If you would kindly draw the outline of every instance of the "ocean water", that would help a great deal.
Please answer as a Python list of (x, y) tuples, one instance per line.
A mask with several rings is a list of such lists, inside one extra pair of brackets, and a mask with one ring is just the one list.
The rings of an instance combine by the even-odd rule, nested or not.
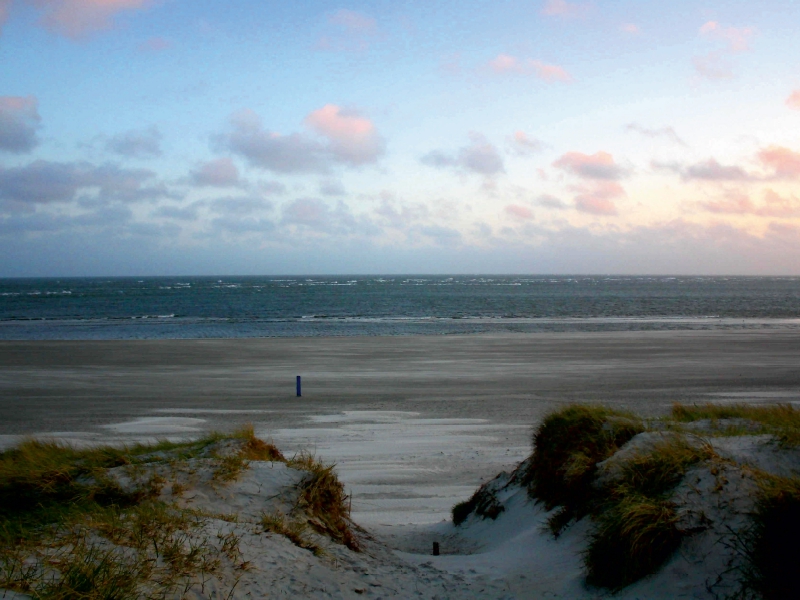
[(475, 333), (488, 332), (589, 331), (675, 329), (787, 328), (800, 330), (800, 277), (440, 276), (360, 276), (304, 277), (203, 277), (0, 279), (0, 339), (88, 339), (219, 338), (288, 336), (336, 336)]

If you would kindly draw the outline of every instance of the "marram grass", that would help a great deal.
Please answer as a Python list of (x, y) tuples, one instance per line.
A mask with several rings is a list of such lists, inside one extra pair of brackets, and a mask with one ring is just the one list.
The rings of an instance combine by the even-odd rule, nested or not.
[[(685, 405), (675, 403), (672, 410), (672, 418), (677, 421), (684, 422), (689, 422), (707, 419), (713, 421), (719, 421), (727, 419), (742, 419), (761, 426), (761, 432), (775, 435), (781, 444), (788, 447), (800, 446), (800, 411), (789, 404), (763, 404), (759, 405), (733, 404), (720, 405), (711, 403), (695, 405)], [(731, 433), (744, 434), (752, 434), (752, 431), (738, 431), (734, 429)]]
[(573, 405), (547, 416), (533, 434), (533, 453), (526, 479), (530, 496), (542, 502), (548, 510), (559, 506), (558, 525), (551, 523), (554, 527), (554, 533), (558, 534), (561, 527), (574, 518), (580, 518), (590, 512), (597, 496), (592, 486), (597, 464), (613, 455), (619, 448), (644, 429), (642, 422), (632, 415), (600, 406)]
[(534, 449), (527, 478), (529, 494), (549, 509), (555, 509), (547, 523), (556, 536), (575, 519), (590, 516), (595, 524), (584, 559), (590, 584), (619, 589), (657, 570), (673, 553), (686, 533), (679, 529), (676, 506), (668, 500), (672, 490), (694, 464), (714, 458), (710, 446), (690, 444), (680, 437), (668, 438), (651, 449), (629, 459), (611, 481), (602, 486), (596, 484), (597, 465), (611, 456), (636, 435), (646, 430), (645, 423), (633, 415), (598, 406), (568, 406), (546, 417), (533, 434)]
[[(112, 448), (77, 449), (53, 442), (26, 441), (16, 448), (0, 453), (0, 588), (16, 590), (44, 600), (101, 600), (182, 597), (213, 577), (220, 581), (247, 568), (238, 549), (238, 537), (232, 532), (211, 535), (202, 526), (211, 518), (231, 521), (223, 515), (207, 515), (177, 506), (176, 500), (187, 487), (176, 476), (183, 461), (195, 458), (207, 459), (212, 471), (211, 485), (226, 485), (241, 475), (253, 460), (281, 461), (308, 472), (298, 489), (298, 512), (283, 526), (266, 527), (271, 522), (266, 515), (262, 526), (286, 536), (293, 542), (319, 553), (320, 548), (305, 535), (310, 526), (355, 550), (359, 547), (350, 528), (346, 494), (332, 469), (306, 454), (288, 462), (276, 447), (255, 437), (251, 426), (230, 434), (211, 434), (197, 441)], [(123, 489), (106, 471), (123, 466), (136, 483)], [(160, 494), (166, 485), (171, 492), (167, 497)], [(227, 581), (232, 590), (237, 581)]]

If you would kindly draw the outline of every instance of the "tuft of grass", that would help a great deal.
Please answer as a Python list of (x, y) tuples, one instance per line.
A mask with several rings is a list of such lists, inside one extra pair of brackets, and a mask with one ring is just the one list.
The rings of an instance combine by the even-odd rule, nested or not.
[(600, 406), (572, 405), (548, 416), (535, 431), (533, 438), (534, 449), (529, 470), (525, 478), (530, 496), (542, 502), (548, 510), (560, 507), (556, 533), (573, 518), (580, 518), (589, 512), (596, 498), (596, 493), (591, 484), (596, 472), (596, 465), (609, 457), (634, 436), (644, 430), (643, 423), (631, 415)]
[(677, 525), (679, 519), (675, 505), (668, 498), (672, 490), (683, 478), (686, 472), (693, 464), (716, 457), (712, 449), (707, 443), (697, 448), (680, 437), (666, 440), (649, 451), (637, 455), (626, 461), (617, 479), (599, 493), (603, 496), (592, 515), (597, 525), (584, 557), (588, 572), (588, 580), (591, 584), (618, 590), (643, 577), (656, 571), (674, 552), (687, 532), (680, 530)]
[(477, 503), (475, 499), (475, 494), (470, 499), (456, 504), (452, 507), (451, 512), (452, 519), (455, 526), (461, 525), (475, 510), (477, 506)]
[(800, 598), (800, 580), (797, 576), (797, 566), (800, 562), (800, 492), (800, 478), (762, 475), (755, 510), (752, 516), (752, 525), (739, 542), (740, 550), (746, 560), (743, 570), (743, 597), (750, 591), (764, 600), (774, 600), (790, 598)]
[(240, 452), (243, 458), (247, 460), (267, 461), (278, 462), (285, 462), (286, 460), (282, 453), (278, 449), (277, 447), (258, 438), (252, 436), (245, 444)]
[(309, 524), (320, 533), (324, 533), (355, 551), (361, 551), (358, 542), (349, 525), (349, 497), (345, 492), (344, 486), (338, 479), (333, 469), (335, 465), (326, 465), (309, 454), (302, 453), (287, 461), (288, 466), (307, 471), (308, 475), (299, 483), (300, 493), (297, 505), (310, 515)]
[(97, 544), (91, 544), (82, 539), (59, 558), (51, 559), (51, 563), (58, 566), (59, 576), (52, 578), (36, 590), (36, 597), (49, 600), (126, 600), (136, 597), (139, 584), (150, 572), (150, 563), (135, 560), (114, 548), (104, 548)]
[[(764, 432), (774, 434), (783, 445), (790, 447), (800, 446), (800, 410), (795, 409), (793, 405), (786, 404), (752, 405), (739, 404), (719, 405), (709, 403), (689, 406), (676, 403), (672, 409), (672, 416), (676, 421), (689, 422), (705, 419), (715, 421), (727, 419), (746, 419), (762, 425)], [(737, 433), (734, 429), (730, 433)]]
[(248, 467), (249, 463), (239, 452), (226, 455), (216, 458), (211, 478), (212, 482), (220, 482), (223, 484), (229, 483), (237, 479)]
[(451, 512), (454, 525), (458, 526), (462, 524), (473, 512), (479, 516), (496, 520), (499, 515), (505, 511), (505, 507), (499, 502), (495, 494), (490, 491), (480, 487), (469, 500), (457, 504), (452, 507)]
[(677, 437), (656, 445), (651, 451), (634, 456), (626, 461), (611, 495), (622, 496), (629, 490), (650, 497), (658, 497), (672, 490), (681, 480), (689, 467), (699, 462), (712, 459), (717, 455), (709, 444), (703, 443), (700, 447), (691, 444), (681, 437)]
[(590, 584), (618, 590), (657, 570), (678, 547), (683, 536), (677, 526), (678, 518), (674, 504), (667, 501), (634, 494), (629, 494), (612, 503), (596, 517), (597, 528), (592, 536), (584, 558), (588, 571), (587, 580)]
[(288, 521), (284, 515), (278, 512), (273, 513), (265, 513), (262, 515), (261, 524), (264, 530), (287, 537), (292, 543), (301, 548), (309, 550), (318, 556), (323, 554), (323, 549), (306, 536), (308, 525), (301, 521)]
[(241, 473), (247, 469), (250, 461), (273, 461), (286, 462), (285, 458), (277, 447), (256, 437), (252, 424), (247, 424), (232, 434), (233, 439), (244, 440), (244, 444), (234, 453), (229, 453), (216, 458), (217, 463), (212, 473), (212, 481), (220, 481), (224, 484), (235, 480)]

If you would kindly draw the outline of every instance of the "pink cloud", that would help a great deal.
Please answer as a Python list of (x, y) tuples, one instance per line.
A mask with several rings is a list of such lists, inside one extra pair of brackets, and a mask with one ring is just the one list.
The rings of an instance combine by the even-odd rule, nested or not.
[(710, 212), (728, 214), (751, 214), (755, 212), (755, 206), (749, 197), (744, 194), (729, 194), (725, 199), (710, 201), (700, 203), (701, 207)]
[(13, 0), (0, 0), (0, 33), (3, 25), (7, 21), (11, 5)]
[(639, 26), (633, 23), (625, 23), (620, 26), (620, 30), (625, 33), (633, 35), (637, 35), (641, 33), (641, 30)]
[(614, 180), (619, 179), (624, 176), (625, 172), (620, 166), (615, 163), (612, 155), (606, 152), (600, 151), (592, 155), (572, 151), (566, 153), (554, 162), (553, 166), (578, 176), (585, 179), (604, 180)]
[(114, 27), (114, 18), (121, 12), (145, 9), (158, 0), (27, 0), (43, 12), (39, 23), (50, 31), (72, 39), (82, 38), (92, 33), (110, 29)]
[(699, 28), (700, 34), (708, 38), (719, 40), (726, 42), (732, 52), (742, 52), (750, 49), (749, 43), (755, 32), (754, 28), (750, 27), (737, 28), (735, 27), (725, 27), (721, 25), (716, 21), (709, 21)]
[(169, 40), (162, 37), (153, 37), (146, 40), (139, 45), (139, 50), (147, 52), (160, 52), (168, 49), (173, 45)]
[(542, 150), (545, 145), (538, 139), (529, 137), (524, 131), (518, 130), (513, 135), (510, 140), (511, 151), (519, 156), (528, 156)]
[(567, 82), (571, 81), (571, 76), (561, 67), (557, 65), (549, 65), (537, 60), (534, 60), (529, 63), (538, 77), (543, 80), (548, 82), (557, 81)]
[(252, 165), (278, 173), (297, 173), (304, 172), (327, 173), (336, 163), (355, 167), (377, 161), (384, 151), (384, 142), (370, 120), (352, 111), (343, 110), (334, 105), (327, 105), (307, 115), (305, 122), (307, 126), (325, 140), (306, 133), (293, 133), (286, 135), (265, 129), (258, 115), (254, 111), (247, 109), (238, 112), (231, 117), (231, 131), (212, 137), (218, 148), (232, 152), (245, 158)]
[(764, 191), (764, 202), (756, 211), (758, 215), (763, 216), (786, 218), (800, 216), (800, 200), (794, 196), (785, 198), (781, 196), (773, 190), (769, 189)]
[(777, 177), (794, 178), (800, 176), (800, 153), (796, 152), (784, 147), (776, 146), (771, 146), (760, 151), (757, 156), (759, 160), (766, 166), (774, 170)]
[(353, 111), (344, 109), (332, 104), (328, 104), (317, 110), (310, 113), (305, 119), (305, 124), (312, 129), (329, 140), (332, 152), (338, 156), (345, 158), (352, 164), (363, 164), (375, 161), (384, 151), (384, 143), (371, 120)]
[(564, 82), (569, 82), (572, 78), (562, 66), (547, 64), (539, 60), (527, 59), (523, 59), (507, 54), (500, 54), (487, 63), (489, 69), (498, 74), (510, 73), (525, 74), (532, 74), (544, 81), (551, 82), (559, 81)]
[(752, 215), (777, 218), (788, 218), (800, 216), (800, 200), (795, 197), (783, 197), (771, 189), (766, 189), (763, 194), (764, 200), (761, 205), (756, 205), (747, 195), (739, 193), (732, 193), (723, 199), (700, 203), (701, 207), (710, 212), (723, 214)]
[(312, 198), (300, 198), (283, 207), (284, 223), (300, 224), (319, 227), (324, 227), (328, 222), (328, 218), (330, 214), (330, 209), (328, 205), (321, 200)]
[(305, 119), (306, 124), (326, 136), (343, 142), (347, 141), (360, 140), (375, 134), (375, 127), (369, 119), (361, 117), (356, 114), (343, 112), (341, 108), (333, 104), (329, 104), (311, 113)]
[(510, 204), (505, 207), (505, 212), (513, 217), (523, 220), (528, 220), (533, 218), (533, 211), (529, 208), (525, 206), (514, 204)]
[(328, 16), (327, 20), (331, 31), (319, 39), (316, 46), (318, 50), (338, 52), (357, 51), (365, 51), (379, 33), (376, 20), (356, 11), (341, 9)]
[(38, 102), (35, 96), (22, 97), (14, 96), (0, 96), (0, 150), (15, 153), (29, 152), (38, 144), (37, 133), (41, 119), (38, 113)]
[(680, 171), (682, 176), (685, 180), (728, 181), (745, 181), (754, 178), (741, 167), (734, 165), (722, 165), (716, 159), (710, 158), (710, 159), (689, 166), (684, 169), (678, 167), (675, 169)]
[(523, 68), (519, 58), (505, 54), (500, 54), (495, 58), (488, 62), (488, 66), (496, 73), (513, 72), (522, 72)]
[(751, 27), (744, 27), (740, 28), (723, 26), (718, 21), (709, 21), (700, 27), (699, 32), (701, 36), (722, 42), (725, 46), (720, 49), (711, 51), (704, 55), (694, 57), (693, 62), (697, 74), (706, 79), (713, 80), (720, 80), (732, 78), (734, 73), (728, 56), (732, 53), (737, 53), (746, 51), (750, 49), (750, 41), (755, 34), (755, 29)]
[(686, 142), (681, 139), (676, 132), (673, 127), (651, 128), (644, 127), (636, 123), (630, 123), (625, 126), (625, 131), (632, 131), (649, 138), (653, 139), (662, 138), (683, 146), (687, 146)]
[(800, 89), (799, 89), (792, 92), (786, 101), (786, 105), (790, 108), (794, 110), (800, 110)]
[(703, 78), (711, 80), (718, 80), (729, 79), (733, 77), (733, 71), (730, 62), (722, 52), (716, 51), (712, 51), (705, 55), (699, 56), (693, 58), (693, 64), (697, 73)]
[(340, 9), (328, 17), (328, 22), (353, 32), (373, 32), (378, 28), (375, 19), (358, 12), (345, 9)]
[(223, 187), (229, 187), (239, 185), (239, 172), (233, 161), (229, 158), (222, 158), (210, 161), (201, 164), (191, 175), (192, 182), (196, 185), (202, 186)]
[(579, 187), (575, 189), (581, 193), (574, 198), (576, 209), (586, 213), (603, 216), (612, 216), (618, 214), (614, 199), (621, 197), (625, 195), (625, 190), (619, 183), (611, 181), (606, 181), (602, 182), (596, 182), (590, 186)]
[(541, 11), (542, 15), (566, 18), (575, 18), (585, 16), (591, 6), (587, 3), (569, 2), (565, 0), (547, 0)]

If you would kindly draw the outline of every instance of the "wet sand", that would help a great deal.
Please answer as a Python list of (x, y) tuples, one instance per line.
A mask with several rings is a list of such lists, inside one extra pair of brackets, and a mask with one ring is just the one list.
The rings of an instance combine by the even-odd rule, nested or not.
[[(74, 442), (124, 441), (193, 435), (212, 429), (227, 430), (246, 422), (290, 452), (307, 447), (336, 464), (354, 495), (353, 517), (368, 525), (431, 521), (441, 518), (455, 499), (467, 497), (478, 483), (521, 460), (530, 450), (530, 426), (559, 405), (572, 402), (605, 403), (652, 415), (666, 412), (673, 402), (800, 402), (800, 334), (789, 331), (664, 331), (609, 333), (263, 339), (23, 342), (0, 341), (0, 447), (12, 444), (22, 435), (54, 436)], [(295, 375), (303, 376), (303, 397), (295, 398)]]
[[(559, 403), (581, 401), (629, 406), (646, 413), (663, 411), (674, 401), (693, 402), (739, 394), (753, 399), (800, 398), (800, 334), (793, 332), (677, 332), (602, 333), (326, 338), (32, 342), (0, 341), (0, 434), (96, 430), (101, 425), (143, 416), (162, 408), (268, 410), (275, 426), (297, 425), (304, 415), (346, 410), (387, 410), (418, 411), (433, 417), (481, 418), (501, 422), (532, 423)], [(295, 375), (303, 376), (303, 398), (295, 398)], [(253, 420), (247, 415), (226, 414), (225, 423)]]

